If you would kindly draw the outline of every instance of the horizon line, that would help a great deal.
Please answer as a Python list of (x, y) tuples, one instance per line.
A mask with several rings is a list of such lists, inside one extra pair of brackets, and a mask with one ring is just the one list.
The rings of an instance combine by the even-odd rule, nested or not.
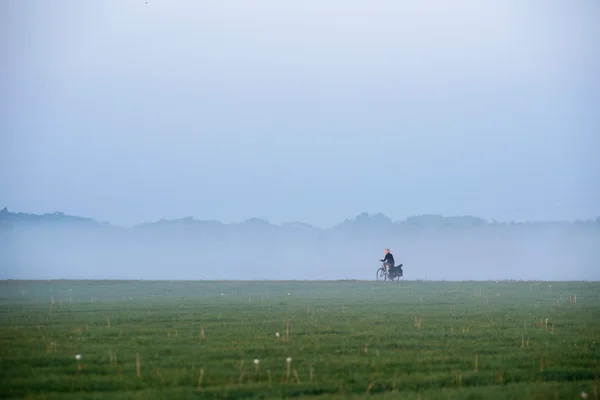
[(0, 282), (59, 282), (203, 282), (210, 283), (214, 282), (229, 283), (255, 283), (259, 282), (282, 283), (296, 282), (309, 283), (331, 283), (336, 282), (340, 283), (349, 282), (360, 283), (358, 282), (370, 283), (379, 282), (382, 284), (401, 284), (402, 282), (411, 283), (421, 282), (434, 283), (502, 283), (508, 282), (515, 283), (578, 282), (593, 283), (600, 283), (600, 280), (588, 280), (584, 279), (562, 280), (532, 279), (512, 279), (508, 278), (500, 279), (466, 279), (456, 280), (434, 279), (409, 279), (397, 281), (378, 281), (366, 279), (253, 279), (165, 279), (122, 279), (100, 278), (51, 278), (47, 279), (39, 278), (31, 278), (27, 279), (15, 278), (3, 278)]

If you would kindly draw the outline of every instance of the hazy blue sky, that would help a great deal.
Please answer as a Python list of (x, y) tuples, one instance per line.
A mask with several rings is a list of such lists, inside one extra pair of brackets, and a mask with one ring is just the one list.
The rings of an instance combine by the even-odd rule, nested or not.
[(298, 220), (326, 226), (363, 212), (383, 212), (396, 220), (419, 213), (470, 214), (503, 220), (584, 218), (600, 216), (600, 23), (600, 1), (489, 0), (455, 1), (286, 1), (114, 0), (0, 1), (0, 205), (17, 211), (44, 212), (59, 210), (125, 225), (162, 218), (190, 216), (235, 221), (257, 216), (275, 222)]

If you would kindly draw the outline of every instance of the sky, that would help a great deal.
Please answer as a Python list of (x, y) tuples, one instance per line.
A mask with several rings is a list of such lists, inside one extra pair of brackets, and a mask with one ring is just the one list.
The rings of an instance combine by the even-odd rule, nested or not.
[(0, 1), (0, 208), (37, 213), (60, 211), (125, 226), (166, 218), (192, 217), (230, 222), (256, 217), (274, 222), (303, 221), (325, 228), (362, 212), (383, 213), (396, 220), (419, 214), (470, 215), (499, 220), (532, 220), (583, 219), (600, 217), (600, 43), (600, 2), (548, 0), (368, 1), (343, 0), (282, 2), (278, 1), (116, 0)]

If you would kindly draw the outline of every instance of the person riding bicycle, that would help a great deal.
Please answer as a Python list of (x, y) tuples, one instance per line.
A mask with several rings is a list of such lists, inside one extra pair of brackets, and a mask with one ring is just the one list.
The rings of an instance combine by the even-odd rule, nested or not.
[(392, 272), (390, 273), (396, 274), (399, 276), (403, 276), (402, 266), (404, 266), (401, 264), (395, 267), (395, 261), (393, 256), (390, 252), (389, 249), (385, 249), (385, 258), (379, 261), (383, 263), (383, 266), (387, 269), (388, 273)]
[(378, 261), (382, 262), (385, 268), (389, 269), (394, 267), (395, 263), (393, 255), (390, 253), (389, 249), (385, 249), (385, 258)]

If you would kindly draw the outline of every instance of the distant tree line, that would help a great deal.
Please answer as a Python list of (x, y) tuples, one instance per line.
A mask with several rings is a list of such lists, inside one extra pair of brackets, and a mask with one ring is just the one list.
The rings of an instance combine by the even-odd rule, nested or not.
[[(482, 228), (498, 228), (557, 229), (600, 229), (600, 218), (581, 221), (543, 221), (521, 222), (504, 222), (490, 221), (477, 217), (468, 215), (460, 216), (445, 216), (432, 214), (412, 216), (402, 221), (395, 221), (383, 214), (379, 213), (375, 214), (361, 213), (355, 218), (346, 220), (339, 224), (327, 229), (322, 229), (300, 222), (289, 223), (277, 226), (258, 218), (253, 218), (239, 223), (225, 224), (218, 221), (197, 220), (191, 217), (171, 220), (163, 220), (137, 225), (132, 229), (145, 230), (180, 228), (191, 230), (222, 230), (227, 228), (243, 230), (261, 231), (282, 230), (307, 232), (312, 231), (331, 231), (341, 233), (352, 233), (376, 231), (383, 233), (394, 231), (413, 231), (462, 230)], [(42, 215), (29, 213), (11, 212), (5, 207), (0, 212), (0, 230), (11, 230), (21, 226), (36, 226), (97, 227), (103, 227), (115, 229), (125, 229), (105, 223), (100, 223), (90, 218), (68, 215), (61, 212), (47, 213)]]

